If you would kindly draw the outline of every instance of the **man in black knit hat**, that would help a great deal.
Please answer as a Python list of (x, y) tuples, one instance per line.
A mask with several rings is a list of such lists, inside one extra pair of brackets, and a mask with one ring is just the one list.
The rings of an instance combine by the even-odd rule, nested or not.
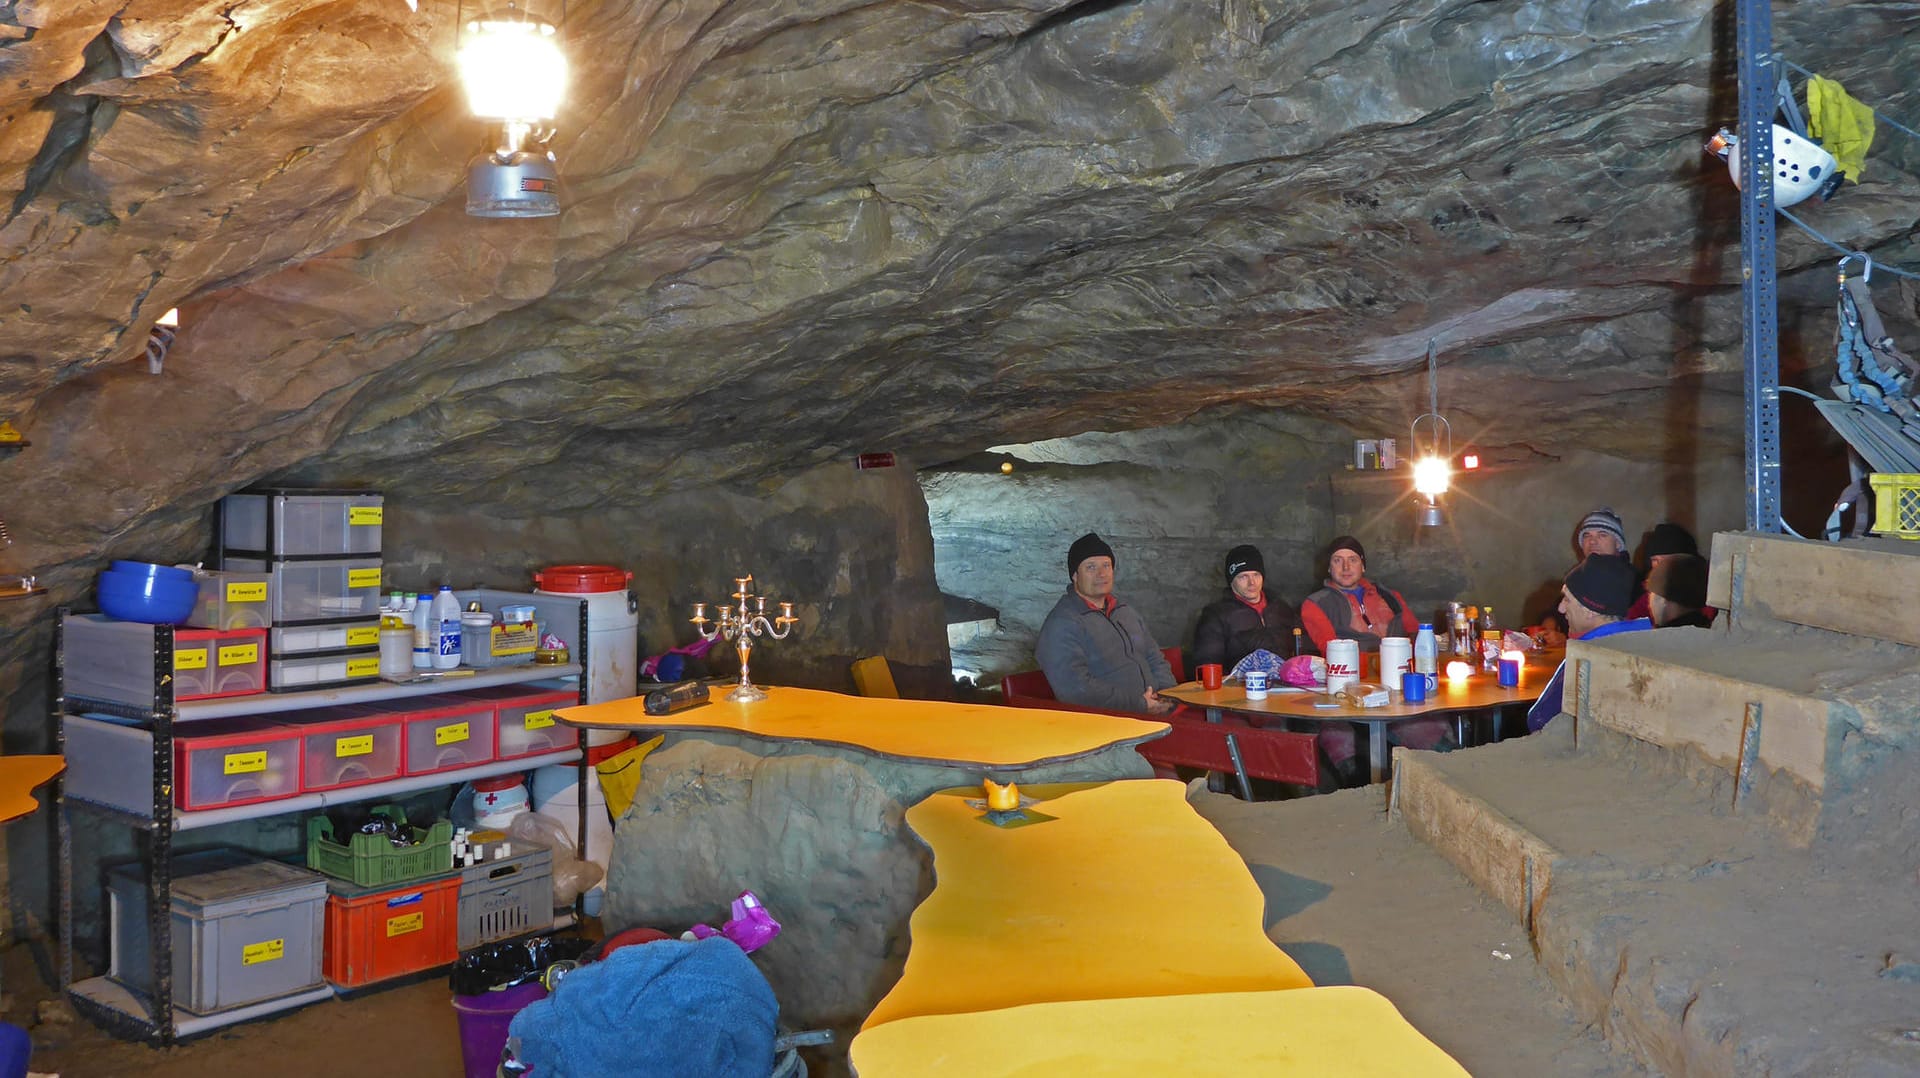
[(1193, 654), (1195, 664), (1218, 664), (1229, 670), (1248, 654), (1263, 649), (1283, 657), (1291, 657), (1299, 623), (1293, 608), (1264, 585), (1264, 560), (1257, 547), (1242, 544), (1227, 552), (1224, 569), (1228, 594), (1202, 609), (1195, 632)]
[(1176, 684), (1170, 666), (1139, 614), (1113, 594), (1115, 563), (1112, 548), (1094, 532), (1074, 541), (1066, 557), (1070, 584), (1042, 625), (1036, 648), (1038, 662), (1059, 701), (1087, 707), (1161, 715), (1173, 712), (1178, 703), (1157, 693)]
[[(1620, 633), (1652, 629), (1652, 622), (1645, 618), (1629, 618), (1638, 583), (1636, 572), (1629, 561), (1616, 555), (1596, 554), (1587, 557), (1564, 578), (1559, 611), (1568, 621), (1568, 639), (1593, 640)], [(1529, 731), (1539, 731), (1560, 714), (1563, 705), (1565, 664), (1564, 660), (1528, 713)]]

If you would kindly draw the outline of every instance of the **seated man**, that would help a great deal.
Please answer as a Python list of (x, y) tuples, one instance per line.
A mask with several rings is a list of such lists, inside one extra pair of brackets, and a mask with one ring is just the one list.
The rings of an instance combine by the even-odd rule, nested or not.
[(1284, 658), (1293, 656), (1299, 624), (1292, 607), (1264, 586), (1264, 562), (1260, 551), (1252, 545), (1240, 545), (1227, 552), (1225, 563), (1228, 594), (1202, 609), (1195, 632), (1193, 655), (1195, 664), (1218, 664), (1229, 671), (1244, 657), (1261, 648)]
[(1365, 552), (1359, 541), (1350, 535), (1336, 538), (1328, 548), (1328, 577), (1323, 588), (1308, 596), (1301, 609), (1301, 622), (1316, 651), (1323, 654), (1327, 641), (1337, 638), (1357, 640), (1362, 652), (1377, 652), (1382, 636), (1397, 635), (1411, 639), (1418, 631), (1418, 621), (1399, 592), (1378, 586), (1365, 577)]
[[(1365, 550), (1354, 536), (1340, 536), (1328, 547), (1328, 578), (1324, 587), (1310, 595), (1301, 607), (1301, 621), (1317, 652), (1324, 654), (1326, 643), (1336, 638), (1356, 640), (1362, 653), (1377, 652), (1383, 636), (1415, 637), (1419, 623), (1401, 593), (1377, 585), (1365, 577)], [(1317, 723), (1319, 747), (1331, 765), (1330, 772), (1344, 786), (1359, 778), (1354, 728), (1346, 724)], [(1452, 747), (1445, 718), (1431, 718), (1393, 723), (1388, 734), (1395, 743), (1417, 749)]]
[(1038, 662), (1058, 700), (1080, 706), (1158, 715), (1171, 713), (1178, 702), (1158, 695), (1157, 690), (1174, 686), (1175, 680), (1168, 663), (1141, 618), (1113, 595), (1114, 552), (1098, 535), (1090, 532), (1073, 543), (1067, 556), (1070, 584), (1043, 623), (1036, 648)]
[[(1626, 632), (1645, 630), (1653, 627), (1648, 618), (1630, 619), (1626, 617), (1634, 598), (1636, 574), (1630, 562), (1624, 558), (1608, 555), (1590, 555), (1567, 574), (1563, 582), (1560, 612), (1567, 619), (1569, 640), (1591, 640)], [(1565, 665), (1564, 660), (1528, 713), (1529, 732), (1541, 730), (1562, 711)]]
[[(1662, 522), (1654, 527), (1645, 541), (1644, 547), (1647, 558), (1647, 575), (1649, 589), (1653, 572), (1669, 560), (1686, 557), (1699, 557), (1699, 549), (1693, 536), (1680, 525), (1670, 522)], [(1651, 616), (1650, 590), (1641, 592), (1629, 614), (1629, 618)], [(1702, 605), (1701, 610), (1710, 624), (1717, 610)], [(1704, 576), (1701, 583), (1700, 600), (1704, 604)], [(1652, 618), (1657, 626), (1663, 624), (1658, 618)]]
[(1697, 555), (1676, 554), (1667, 556), (1654, 565), (1647, 582), (1651, 619), (1655, 627), (1711, 627), (1716, 611), (1706, 606), (1708, 563)]
[(1576, 530), (1575, 544), (1582, 559), (1597, 555), (1615, 556), (1630, 560), (1622, 519), (1610, 507), (1602, 506), (1584, 516)]

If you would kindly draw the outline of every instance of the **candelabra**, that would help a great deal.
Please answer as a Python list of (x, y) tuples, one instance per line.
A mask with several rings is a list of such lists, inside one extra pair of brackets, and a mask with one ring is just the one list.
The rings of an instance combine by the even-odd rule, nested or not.
[[(794, 616), (792, 602), (779, 602), (780, 613), (769, 621), (767, 615), (768, 597), (752, 594), (749, 589), (753, 579), (750, 574), (733, 580), (737, 588), (731, 597), (737, 602), (717, 604), (717, 620), (706, 617), (707, 602), (694, 602), (694, 615), (690, 620), (704, 641), (722, 637), (734, 644), (740, 656), (740, 683), (725, 697), (728, 701), (748, 703), (766, 699), (767, 692), (752, 684), (749, 678), (749, 659), (755, 638), (763, 636), (778, 640), (786, 639), (798, 619)], [(710, 624), (715, 626), (712, 632), (707, 629)]]

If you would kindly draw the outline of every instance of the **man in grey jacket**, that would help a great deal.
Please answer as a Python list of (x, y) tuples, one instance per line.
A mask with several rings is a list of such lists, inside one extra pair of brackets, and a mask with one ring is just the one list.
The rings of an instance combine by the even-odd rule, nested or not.
[(1159, 696), (1157, 690), (1176, 684), (1170, 667), (1139, 615), (1113, 595), (1114, 552), (1097, 534), (1089, 533), (1072, 543), (1066, 560), (1071, 583), (1042, 625), (1036, 649), (1038, 661), (1059, 701), (1085, 707), (1159, 715), (1172, 713), (1178, 702)]

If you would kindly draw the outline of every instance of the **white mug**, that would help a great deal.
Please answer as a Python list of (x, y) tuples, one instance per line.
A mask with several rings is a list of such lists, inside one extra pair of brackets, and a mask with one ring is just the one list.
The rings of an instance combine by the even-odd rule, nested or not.
[(1346, 639), (1330, 639), (1325, 648), (1325, 657), (1327, 664), (1327, 694), (1333, 694), (1360, 680), (1359, 646), (1357, 641)]
[(1244, 695), (1249, 700), (1267, 699), (1269, 675), (1265, 671), (1249, 670), (1244, 675), (1245, 690)]
[(1382, 683), (1391, 686), (1398, 686), (1400, 682), (1400, 675), (1412, 668), (1412, 643), (1408, 638), (1397, 636), (1383, 638), (1379, 648), (1381, 672), (1380, 679)]

